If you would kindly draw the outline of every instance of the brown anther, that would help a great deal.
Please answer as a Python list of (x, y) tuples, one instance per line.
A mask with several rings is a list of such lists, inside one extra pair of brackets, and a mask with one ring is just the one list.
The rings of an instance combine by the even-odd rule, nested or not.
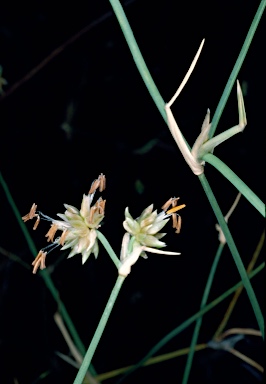
[(97, 180), (93, 180), (95, 181), (93, 182), (89, 191), (89, 194), (92, 194), (96, 191), (100, 184), (100, 180), (99, 179), (95, 179)]
[(37, 218), (35, 223), (33, 227), (33, 230), (36, 230), (39, 224), (40, 220), (40, 216), (38, 215), (37, 214)]
[(177, 205), (177, 201), (181, 198), (179, 197), (177, 198), (172, 198), (172, 204), (171, 202), (173, 208), (174, 207)]
[(45, 236), (46, 238), (47, 236), (47, 240), (49, 243), (49, 241), (53, 242), (54, 238), (54, 236), (58, 228), (59, 227), (55, 224), (52, 224), (51, 227)]
[(179, 234), (181, 230), (181, 226), (182, 220), (180, 215), (178, 215), (177, 224), (175, 233)]
[(97, 206), (95, 205), (91, 207), (89, 215), (89, 220), (88, 218), (89, 223), (92, 223), (93, 222), (93, 218), (95, 214), (97, 211)]
[(25, 222), (31, 219), (36, 216), (38, 215), (36, 213), (37, 205), (34, 203), (31, 208), (29, 213), (22, 217), (22, 220)]
[(98, 178), (99, 182), (100, 180), (99, 191), (102, 192), (105, 188), (106, 190), (106, 178), (104, 174), (103, 176), (102, 172)]
[(106, 180), (105, 175), (104, 175), (101, 173), (98, 178), (99, 179), (94, 180), (89, 191), (89, 194), (91, 194), (95, 192), (98, 187), (101, 193), (106, 187)]
[(34, 266), (33, 270), (33, 274), (36, 274), (37, 271), (40, 266), (41, 271), (42, 270), (46, 268), (45, 264), (45, 260), (46, 258), (47, 252), (43, 252), (41, 249), (35, 259), (32, 263), (33, 267)]
[(161, 208), (163, 211), (166, 211), (169, 207), (171, 205), (172, 199), (171, 197)]
[(104, 200), (100, 197), (97, 201), (95, 205), (95, 206), (97, 209), (99, 214), (104, 214), (105, 204), (106, 204), (106, 200)]
[(181, 204), (183, 205), (176, 206), (167, 211), (166, 210), (166, 214), (171, 214), (178, 211), (179, 210), (183, 209), (183, 208), (187, 206), (185, 204)]
[(45, 252), (41, 255), (43, 256), (39, 259), (41, 260), (40, 267), (41, 270), (45, 269), (46, 267), (45, 263), (46, 259), (47, 252)]
[(173, 228), (177, 228), (178, 221), (177, 216), (177, 214), (173, 214), (171, 215), (172, 217), (172, 222), (173, 222), (172, 226)]
[(106, 200), (102, 200), (101, 203), (101, 214), (104, 214), (106, 202)]
[(181, 198), (172, 198), (172, 196), (162, 207), (161, 206), (162, 210), (166, 211), (170, 206), (171, 204), (173, 208), (175, 205), (176, 207), (177, 201)]
[(62, 234), (60, 238), (60, 245), (63, 246), (67, 235), (68, 233), (68, 231), (69, 230), (65, 229)]

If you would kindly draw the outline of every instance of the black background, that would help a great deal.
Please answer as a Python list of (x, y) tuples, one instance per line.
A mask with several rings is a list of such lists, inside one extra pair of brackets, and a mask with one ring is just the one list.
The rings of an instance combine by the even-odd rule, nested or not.
[[(0, 104), (1, 127), (0, 154), (0, 169), (21, 214), (26, 214), (34, 201), (42, 212), (55, 218), (57, 213), (64, 211), (63, 202), (80, 207), (82, 194), (88, 192), (91, 183), (102, 171), (107, 177), (107, 187), (102, 196), (107, 199), (106, 216), (101, 230), (119, 255), (123, 229), (124, 210), (127, 205), (135, 218), (152, 202), (158, 210), (170, 196), (179, 196), (187, 206), (182, 212), (182, 231), (178, 236), (168, 227), (167, 250), (180, 251), (182, 256), (150, 255), (147, 260), (140, 259), (125, 282), (93, 360), (96, 370), (100, 373), (137, 362), (164, 336), (198, 310), (205, 284), (218, 244), (214, 215), (199, 182), (187, 166), (177, 148), (166, 125), (149, 95), (137, 70), (110, 4), (102, 0), (73, 3), (44, 1), (20, 3), (9, 1), (1, 6), (0, 21), (0, 63), (8, 83)], [(203, 38), (206, 42), (196, 69), (172, 109), (179, 126), (191, 146), (197, 137), (207, 108), (214, 112), (258, 6), (256, 1), (188, 2), (135, 0), (124, 7), (146, 63), (165, 102), (172, 97), (188, 68)], [(41, 278), (1, 253), (0, 258), (1, 297), (0, 340), (0, 383), (72, 383), (77, 371), (58, 357), (55, 351), (68, 354), (68, 349), (52, 318), (57, 307)], [(238, 77), (240, 82), (248, 85), (245, 101), (248, 123), (244, 133), (237, 135), (214, 151), (260, 198), (264, 197), (264, 152), (265, 66), (263, 62), (263, 18)], [(82, 267), (80, 254), (68, 260), (58, 250), (50, 253), (47, 260), (48, 270), (85, 345), (89, 344), (116, 279), (117, 271), (102, 246), (96, 262), (93, 256)], [(196, 353), (190, 382), (218, 383), (227, 382), (251, 383), (260, 381), (261, 376), (245, 368), (241, 361), (225, 353), (208, 349)], [(243, 261), (247, 265), (258, 242), (264, 226), (262, 217), (243, 197), (230, 221), (230, 227)], [(16, 255), (29, 266), (33, 258), (1, 187), (0, 192), (1, 238), (0, 246)], [(186, 357), (180, 357), (164, 363), (141, 369), (125, 381), (128, 383), (178, 383), (182, 378)], [(225, 247), (210, 296), (210, 301), (240, 280), (230, 253)], [(207, 164), (205, 172), (223, 212), (227, 212), (236, 197), (237, 190), (213, 168)], [(54, 50), (92, 22), (90, 30), (64, 49), (44, 66), (36, 75), (9, 94), (9, 89)], [(248, 299), (243, 293), (227, 327), (258, 328)], [(199, 343), (210, 341), (230, 301), (225, 301), (204, 317)], [(218, 133), (237, 124), (238, 118), (235, 85), (217, 129)], [(262, 364), (260, 340), (251, 337), (238, 344), (238, 349)], [(159, 353), (165, 353), (189, 346), (193, 327), (189, 327), (164, 347)], [(43, 221), (34, 233), (31, 221), (27, 225), (38, 250), (47, 244), (44, 235), (50, 226)], [(264, 289), (262, 276), (257, 276), (252, 283), (261, 305)], [(143, 155), (134, 152), (156, 137), (158, 143)], [(74, 115), (69, 121), (67, 111), (71, 103), (74, 107)], [(70, 131), (62, 130), (62, 123), (71, 123)], [(144, 188), (141, 194), (136, 186), (139, 182)], [(40, 375), (47, 371), (49, 376), (40, 380)], [(109, 12), (104, 20), (98, 19)]]

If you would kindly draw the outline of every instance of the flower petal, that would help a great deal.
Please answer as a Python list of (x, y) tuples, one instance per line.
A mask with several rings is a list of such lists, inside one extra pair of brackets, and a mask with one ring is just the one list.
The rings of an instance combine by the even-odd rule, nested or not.
[(91, 197), (89, 195), (85, 195), (84, 193), (83, 198), (80, 211), (81, 216), (84, 218), (88, 216), (89, 216), (90, 210), (91, 201)]
[(129, 219), (134, 220), (130, 213), (129, 214), (129, 209), (130, 208), (126, 207), (125, 212), (125, 217), (127, 218), (131, 218)]
[(148, 226), (154, 222), (157, 216), (157, 210), (155, 210), (155, 211), (140, 220), (139, 218), (138, 221), (140, 223), (140, 227), (143, 228)]
[(177, 252), (173, 252), (160, 250), (152, 248), (146, 247), (144, 245), (143, 250), (148, 252), (160, 254), (173, 255), (179, 255), (182, 253)]
[(79, 210), (75, 207), (71, 205), (65, 204), (64, 203), (64, 207), (71, 213), (75, 214), (79, 214)]
[(139, 222), (144, 219), (152, 213), (153, 208), (153, 204), (152, 204), (145, 209), (143, 211), (139, 217), (138, 220)]
[(140, 230), (140, 226), (138, 222), (128, 217), (127, 217), (125, 221), (124, 220), (123, 225), (125, 229), (125, 230), (134, 235), (138, 233)]
[(142, 245), (145, 246), (147, 246), (159, 248), (165, 247), (166, 245), (165, 243), (157, 239), (155, 236), (143, 234), (140, 234), (136, 236), (137, 241)]
[(161, 221), (156, 222), (151, 225), (146, 231), (146, 233), (150, 235), (154, 235), (162, 229), (167, 223), (170, 219), (168, 217), (168, 219)]

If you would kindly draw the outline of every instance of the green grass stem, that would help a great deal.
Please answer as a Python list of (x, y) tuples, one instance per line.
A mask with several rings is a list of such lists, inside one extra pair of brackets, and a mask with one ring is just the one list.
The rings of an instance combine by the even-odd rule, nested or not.
[(122, 7), (118, 0), (109, 0), (115, 14), (119, 23), (124, 36), (132, 55), (134, 61), (145, 84), (153, 100), (160, 112), (166, 123), (167, 123), (167, 119), (165, 109), (165, 103), (156, 86), (150, 73), (144, 60), (134, 36), (133, 32)]
[[(232, 313), (241, 294), (244, 288), (243, 286), (236, 290), (230, 303), (221, 322), (212, 338), (213, 339), (215, 340), (219, 338), (226, 326)], [(253, 269), (261, 251), (265, 240), (265, 231), (264, 231), (261, 236), (257, 246), (250, 262), (247, 268), (247, 273), (251, 272)]]
[(121, 264), (120, 260), (118, 258), (112, 248), (110, 244), (106, 238), (100, 231), (96, 230), (97, 234), (97, 236), (99, 240), (102, 244), (113, 261), (118, 270)]
[[(238, 74), (240, 70), (249, 48), (257, 28), (263, 13), (266, 4), (266, 0), (261, 0), (260, 4), (254, 17), (242, 47), (228, 80), (216, 109), (212, 120), (211, 127), (209, 134), (209, 137), (212, 138), (213, 137), (219, 121), (226, 104), (227, 100), (236, 81)], [(237, 23), (235, 28), (238, 28)]]
[[(199, 317), (196, 321), (196, 322), (193, 334), (187, 359), (183, 377), (182, 382), (182, 384), (187, 384), (191, 369), (193, 359), (196, 345), (197, 343), (198, 337), (202, 322), (202, 317)], [(220, 243), (217, 250), (207, 281), (200, 306), (200, 309), (202, 309), (206, 306), (209, 295), (210, 290), (212, 285), (219, 261), (224, 247), (224, 243)]]
[(99, 323), (90, 344), (88, 349), (84, 357), (82, 364), (74, 381), (73, 384), (82, 384), (87, 371), (90, 364), (95, 351), (97, 347), (106, 325), (112, 310), (117, 297), (124, 281), (125, 277), (119, 275), (117, 279), (106, 306)]
[(257, 299), (253, 289), (242, 261), (226, 222), (221, 211), (217, 201), (207, 180), (204, 174), (199, 175), (199, 179), (210, 203), (213, 210), (220, 226), (226, 239), (227, 243), (232, 255), (246, 290), (251, 304), (259, 326), (261, 332), (264, 339), (264, 319)]
[(265, 205), (259, 198), (241, 179), (224, 163), (218, 158), (212, 154), (207, 154), (203, 156), (203, 160), (210, 164), (214, 167), (226, 178), (235, 186), (242, 195), (246, 197), (246, 198), (258, 211), (265, 218)]

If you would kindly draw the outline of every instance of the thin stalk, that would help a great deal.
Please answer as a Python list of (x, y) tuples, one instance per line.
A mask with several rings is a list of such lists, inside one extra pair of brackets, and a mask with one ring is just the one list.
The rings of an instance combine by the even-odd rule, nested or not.
[(29, 270), (33, 269), (27, 264), (29, 263), (24, 262), (21, 258), (11, 252), (8, 251), (0, 246), (0, 253), (5, 256), (11, 260), (12, 260), (18, 263), (24, 267), (25, 268)]
[(241, 179), (224, 163), (218, 158), (212, 154), (207, 154), (203, 156), (203, 160), (207, 162), (213, 166), (226, 178), (237, 188), (242, 195), (246, 197), (246, 198), (259, 212), (265, 218), (265, 205), (259, 198)]
[[(144, 366), (148, 366), (170, 360), (171, 359), (188, 354), (188, 353), (190, 349), (188, 346), (188, 348), (184, 348), (171, 352), (156, 356), (149, 359), (142, 365)], [(122, 374), (134, 366), (127, 366), (125, 367), (119, 368), (114, 370), (97, 375), (95, 378), (96, 379), (102, 382), (103, 381), (108, 379)], [(195, 346), (195, 351), (200, 351), (204, 349), (208, 348), (208, 344), (202, 343), (204, 344), (199, 344)]]
[(204, 190), (211, 205), (220, 226), (226, 239), (227, 243), (232, 255), (246, 290), (251, 304), (259, 326), (261, 332), (264, 339), (264, 319), (257, 299), (253, 289), (242, 261), (226, 222), (221, 211), (217, 201), (206, 178), (204, 174), (198, 176)]
[(221, 116), (224, 109), (229, 96), (231, 92), (232, 88), (235, 83), (239, 72), (247, 53), (261, 18), (266, 5), (266, 0), (261, 0), (260, 4), (252, 22), (238, 57), (233, 68), (226, 85), (217, 107), (214, 114), (212, 121), (211, 128), (209, 133), (209, 137), (212, 138), (214, 134)]
[[(196, 345), (197, 343), (198, 337), (202, 322), (202, 317), (199, 317), (196, 322), (191, 342), (184, 373), (182, 381), (182, 384), (187, 384), (189, 376), (191, 369), (193, 359)], [(217, 268), (218, 263), (224, 247), (224, 243), (220, 243), (215, 256), (207, 281), (200, 306), (200, 310), (204, 308), (207, 302), (209, 295), (209, 294)]]
[[(77, 347), (83, 356), (84, 356), (86, 350), (68, 313), (63, 302), (60, 300), (60, 296), (50, 276), (45, 269), (40, 273), (47, 287), (51, 293), (53, 297), (58, 304), (59, 310), (62, 316)], [(25, 224), (21, 219), (21, 215), (15, 203), (7, 185), (0, 171), (0, 183), (6, 195), (6, 197), (16, 218), (25, 238), (30, 250), (34, 257), (36, 256), (38, 252)], [(92, 375), (96, 375), (96, 372), (93, 367), (90, 367), (90, 372)]]
[[(215, 340), (219, 338), (227, 324), (230, 317), (237, 302), (237, 301), (243, 290), (243, 286), (242, 285), (235, 293), (229, 305), (223, 318), (214, 335), (213, 338)], [(247, 268), (247, 273), (251, 272), (253, 269), (260, 253), (264, 243), (265, 239), (265, 231), (264, 231), (261, 236), (258, 244), (250, 262)]]
[(21, 218), (21, 215), (14, 201), (7, 185), (0, 171), (0, 184), (1, 184), (6, 196), (7, 200), (9, 203), (13, 212), (22, 231), (30, 250), (34, 257), (36, 257), (37, 253), (38, 253), (34, 243), (31, 237), (27, 228)]
[(113, 308), (115, 302), (123, 283), (125, 279), (125, 277), (119, 275), (117, 279), (106, 306), (99, 323), (92, 339), (89, 347), (84, 357), (82, 364), (74, 381), (73, 384), (82, 384), (83, 380), (90, 365), (92, 358), (97, 347), (106, 325), (109, 317)]
[[(143, 365), (150, 358), (164, 346), (176, 336), (189, 326), (195, 321), (220, 303), (233, 293), (240, 287), (243, 286), (243, 282), (241, 281), (229, 289), (206, 306), (195, 314), (186, 320), (180, 325), (174, 329), (163, 338), (147, 353), (143, 359), (142, 359), (128, 371), (127, 371), (117, 383), (120, 384), (127, 377)], [(265, 262), (263, 262), (247, 276), (251, 279), (265, 267)]]
[(113, 261), (117, 268), (118, 270), (121, 264), (120, 260), (118, 258), (112, 248), (110, 244), (106, 238), (100, 231), (96, 230), (97, 234), (97, 236), (99, 240), (102, 244)]
[(122, 7), (118, 0), (109, 0), (112, 7), (119, 23), (122, 31), (127, 42), (132, 55), (134, 61), (145, 84), (155, 104), (159, 110), (166, 123), (167, 123), (167, 119), (165, 109), (165, 103), (157, 88), (155, 84), (144, 60), (134, 36), (133, 32)]

